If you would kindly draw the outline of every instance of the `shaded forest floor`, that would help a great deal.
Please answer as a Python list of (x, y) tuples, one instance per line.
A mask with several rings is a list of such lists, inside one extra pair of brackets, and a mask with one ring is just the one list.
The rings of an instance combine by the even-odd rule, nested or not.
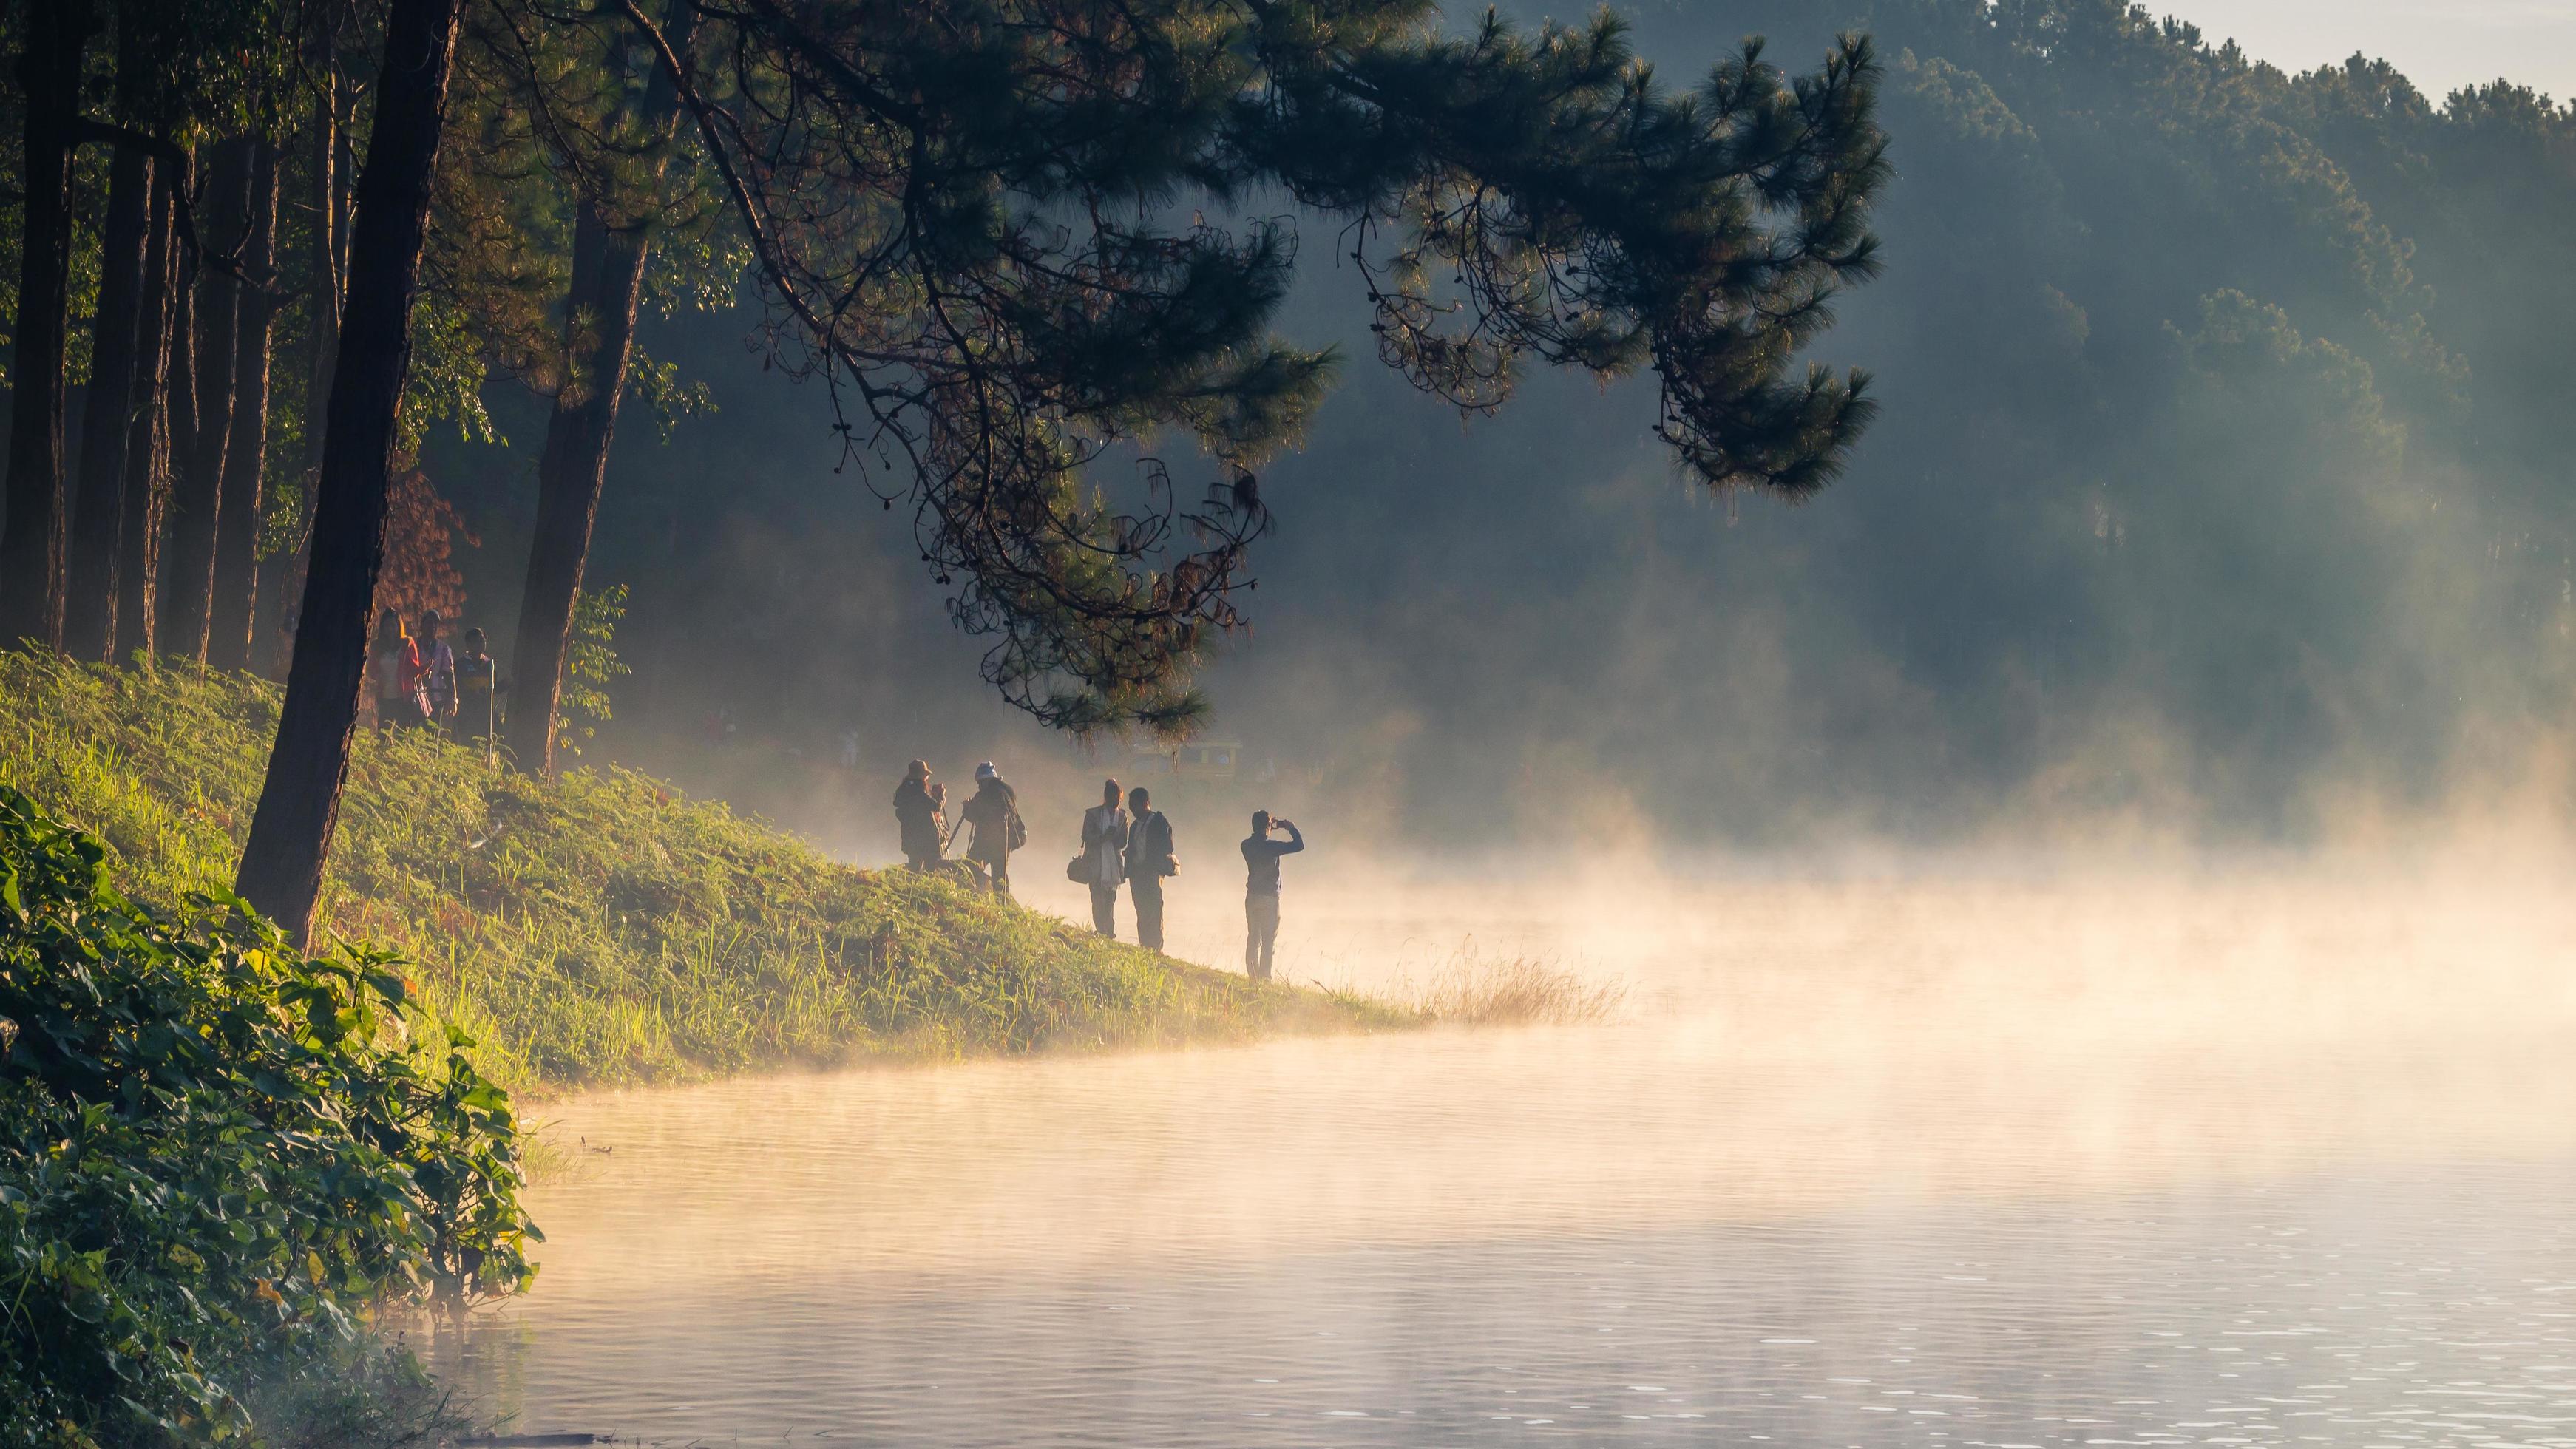
[[(475, 1035), (480, 1068), (521, 1092), (687, 1079), (764, 1067), (1162, 1045), (1398, 1025), (1417, 1016), (1359, 999), (1255, 982), (1171, 960), (911, 870), (863, 871), (829, 862), (801, 841), (632, 771), (586, 769), (540, 784), (424, 731), (386, 737), (361, 731), (317, 928), (398, 951), (414, 964), (424, 1000)], [(255, 803), (279, 701), (276, 687), (248, 676), (106, 668), (0, 651), (0, 780), (110, 843), (119, 886), (150, 904), (226, 888)]]

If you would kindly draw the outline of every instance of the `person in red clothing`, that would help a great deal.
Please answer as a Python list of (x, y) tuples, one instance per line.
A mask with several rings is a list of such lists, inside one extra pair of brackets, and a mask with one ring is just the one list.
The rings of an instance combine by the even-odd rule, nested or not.
[(377, 705), (377, 725), (382, 729), (423, 725), (427, 718), (422, 661), (416, 645), (404, 632), (399, 614), (386, 609), (381, 617), (368, 668)]

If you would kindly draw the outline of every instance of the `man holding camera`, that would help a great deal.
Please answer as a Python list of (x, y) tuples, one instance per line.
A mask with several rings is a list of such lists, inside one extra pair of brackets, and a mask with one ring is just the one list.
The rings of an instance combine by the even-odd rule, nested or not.
[[(1247, 975), (1257, 981), (1267, 981), (1271, 977), (1280, 917), (1281, 857), (1304, 850), (1302, 836), (1295, 825), (1286, 819), (1274, 820), (1267, 811), (1255, 811), (1251, 818), (1251, 835), (1240, 844), (1248, 870), (1246, 902), (1247, 938), (1245, 961)], [(1273, 831), (1284, 831), (1289, 838), (1284, 843), (1270, 839)]]

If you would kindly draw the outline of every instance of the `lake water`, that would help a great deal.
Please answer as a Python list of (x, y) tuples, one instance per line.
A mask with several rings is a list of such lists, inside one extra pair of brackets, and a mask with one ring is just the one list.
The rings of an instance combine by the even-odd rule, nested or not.
[[(1601, 1026), (1408, 1033), (1162, 1054), (855, 1072), (582, 1097), (550, 1108), (576, 1166), (532, 1195), (549, 1239), (538, 1289), (434, 1346), (465, 1396), (519, 1434), (590, 1433), (653, 1443), (1332, 1445), (1774, 1443), (1787, 1445), (2576, 1444), (2576, 911), (2538, 879), (2482, 865), (2450, 871), (2234, 872), (2099, 879), (1600, 880), (1502, 891), (1430, 884), (1402, 893), (1320, 878), (1290, 899), (1284, 970), (1391, 989), (1433, 967), (1473, 920), (1483, 951), (1537, 950), (1631, 988), (1621, 1018)], [(1231, 944), (1223, 900), (1185, 911), (1178, 943), (1209, 960)]]

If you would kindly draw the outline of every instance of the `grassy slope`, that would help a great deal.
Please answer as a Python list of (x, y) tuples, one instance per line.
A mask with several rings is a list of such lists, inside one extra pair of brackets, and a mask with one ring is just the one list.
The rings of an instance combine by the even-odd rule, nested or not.
[[(422, 733), (383, 739), (367, 734), (355, 754), (321, 919), (331, 930), (398, 950), (417, 963), (426, 997), (477, 1036), (486, 1073), (521, 1089), (682, 1078), (764, 1065), (1175, 1042), (1378, 1024), (1391, 1019), (1365, 1005), (1179, 964), (910, 871), (864, 872), (827, 862), (800, 842), (628, 771), (584, 772), (541, 786)], [(277, 716), (275, 689), (246, 677), (112, 670), (0, 651), (0, 780), (111, 842), (121, 884), (149, 902), (227, 886)]]

